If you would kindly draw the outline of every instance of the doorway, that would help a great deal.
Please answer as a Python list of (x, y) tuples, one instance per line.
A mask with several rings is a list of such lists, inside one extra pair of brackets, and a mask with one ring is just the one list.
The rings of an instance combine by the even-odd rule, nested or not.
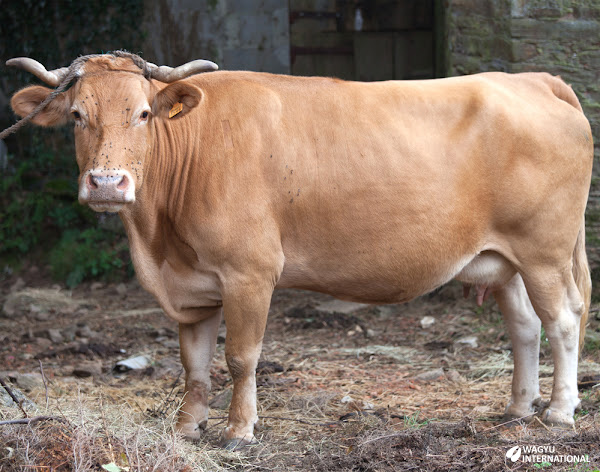
[(398, 79), (422, 79), (438, 77), (445, 75), (443, 55), (439, 52), (443, 45), (441, 40), (444, 22), (442, 0), (289, 0), (290, 38), (290, 62), (292, 75), (304, 75), (331, 76), (349, 80), (372, 81)]

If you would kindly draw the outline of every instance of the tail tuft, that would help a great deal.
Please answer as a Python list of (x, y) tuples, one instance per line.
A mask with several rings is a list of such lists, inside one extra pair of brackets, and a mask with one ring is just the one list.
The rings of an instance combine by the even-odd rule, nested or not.
[(591, 277), (585, 247), (585, 222), (583, 222), (579, 232), (573, 256), (573, 274), (575, 281), (585, 305), (580, 321), (579, 352), (581, 353), (584, 343), (584, 339), (591, 301), (591, 291), (592, 293)]

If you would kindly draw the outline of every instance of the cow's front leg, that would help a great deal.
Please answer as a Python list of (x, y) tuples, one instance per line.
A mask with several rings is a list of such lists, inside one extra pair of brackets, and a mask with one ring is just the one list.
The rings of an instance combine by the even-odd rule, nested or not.
[(260, 354), (273, 287), (260, 287), (256, 284), (240, 284), (223, 296), (224, 315), (227, 331), (225, 347), (226, 361), (233, 380), (233, 393), (229, 413), (229, 420), (223, 436), (223, 444), (225, 448), (231, 449), (251, 443), (254, 438), (253, 432), (255, 423), (258, 421), (256, 399), (256, 381), (255, 372)]
[(180, 324), (179, 329), (181, 360), (185, 371), (185, 392), (177, 423), (177, 430), (183, 434), (186, 439), (195, 440), (200, 438), (201, 430), (205, 429), (208, 418), (208, 396), (211, 388), (210, 371), (211, 362), (215, 351), (218, 330), (222, 316), (221, 307), (194, 309), (199, 317), (206, 317), (199, 322), (188, 324)]

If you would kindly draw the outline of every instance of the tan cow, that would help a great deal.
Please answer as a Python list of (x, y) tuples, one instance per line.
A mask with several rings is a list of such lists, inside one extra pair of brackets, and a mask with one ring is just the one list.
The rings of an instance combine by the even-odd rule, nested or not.
[[(540, 415), (547, 424), (572, 425), (574, 410), (579, 404), (577, 386), (578, 343), (583, 337), (590, 299), (591, 283), (585, 251), (584, 215), (592, 169), (593, 148), (591, 130), (573, 91), (561, 79), (545, 74), (486, 74), (426, 81), (359, 83), (326, 78), (301, 78), (249, 72), (212, 72), (166, 83), (146, 78), (130, 59), (105, 55), (85, 62), (76, 83), (33, 120), (44, 127), (74, 120), (77, 160), (80, 170), (79, 201), (98, 211), (118, 211), (127, 230), (135, 269), (142, 285), (155, 296), (168, 316), (180, 323), (181, 359), (186, 371), (186, 395), (177, 426), (185, 436), (196, 439), (207, 420), (210, 366), (222, 313), (228, 328), (224, 352), (235, 385), (224, 439), (227, 446), (251, 442), (257, 417), (255, 373), (273, 289), (292, 287), (323, 292), (343, 299), (369, 303), (402, 303), (455, 279), (478, 288), (478, 300), (491, 291), (501, 309), (512, 340), (515, 360), (512, 395), (506, 410), (507, 417), (524, 417), (539, 410), (538, 359), (541, 320), (552, 348), (555, 370), (552, 397)], [(17, 115), (27, 115), (51, 90), (35, 85), (15, 93), (11, 103)]]

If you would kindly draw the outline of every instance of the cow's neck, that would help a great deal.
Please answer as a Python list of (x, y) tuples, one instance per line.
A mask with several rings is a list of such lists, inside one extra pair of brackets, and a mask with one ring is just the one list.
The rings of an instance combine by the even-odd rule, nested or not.
[(176, 130), (166, 126), (155, 130), (155, 144), (145, 159), (143, 183), (136, 195), (136, 202), (122, 210), (120, 214), (128, 236), (131, 255), (138, 279), (144, 288), (153, 293), (169, 316), (177, 318), (164, 284), (162, 270), (165, 263), (174, 257), (178, 258), (177, 249), (182, 246), (177, 230), (185, 210), (186, 194), (192, 189), (188, 183), (191, 173), (191, 157), (194, 151), (194, 145), (186, 134), (185, 130)]
[[(183, 126), (177, 126), (177, 123), (164, 123), (157, 120), (154, 131), (154, 145), (145, 160), (142, 188), (136, 194), (136, 202), (122, 210), (120, 214), (129, 238), (132, 255), (136, 268), (139, 272), (140, 259), (151, 257), (159, 267), (165, 255), (166, 236), (171, 237), (178, 233), (179, 227), (190, 223), (186, 206), (192, 201), (198, 202), (190, 194), (197, 185), (200, 173), (195, 167), (199, 164), (197, 138)], [(194, 185), (189, 184), (192, 180)]]

